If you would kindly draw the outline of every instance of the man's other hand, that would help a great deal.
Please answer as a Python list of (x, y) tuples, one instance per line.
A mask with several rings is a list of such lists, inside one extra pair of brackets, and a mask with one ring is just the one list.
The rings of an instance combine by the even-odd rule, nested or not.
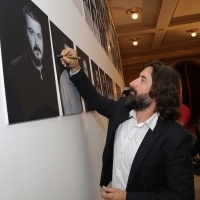
[(126, 192), (122, 190), (115, 188), (109, 188), (104, 186), (102, 187), (103, 189), (101, 196), (103, 198), (106, 200), (126, 200)]

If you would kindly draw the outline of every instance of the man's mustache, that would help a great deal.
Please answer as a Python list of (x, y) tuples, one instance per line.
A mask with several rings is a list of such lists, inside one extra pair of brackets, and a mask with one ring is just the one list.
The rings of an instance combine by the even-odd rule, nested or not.
[(35, 51), (39, 51), (41, 54), (41, 51), (39, 47), (38, 46), (34, 46), (33, 50)]
[[(137, 92), (135, 88), (130, 88), (129, 90), (131, 95), (133, 92), (135, 96), (136, 94), (137, 96)], [(131, 94), (131, 92), (132, 92), (132, 93)]]

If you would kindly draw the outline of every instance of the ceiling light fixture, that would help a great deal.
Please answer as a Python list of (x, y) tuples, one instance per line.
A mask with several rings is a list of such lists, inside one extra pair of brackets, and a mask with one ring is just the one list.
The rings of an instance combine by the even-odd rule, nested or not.
[(132, 42), (134, 46), (138, 45), (138, 40), (142, 39), (138, 37), (136, 38), (132, 38), (128, 40)]
[(137, 7), (133, 8), (132, 8), (126, 11), (127, 14), (132, 16), (133, 19), (137, 19), (139, 17), (139, 13), (143, 12), (142, 11), (142, 9)]
[(188, 30), (187, 33), (190, 33), (192, 37), (194, 37), (198, 34), (196, 32), (200, 30), (196, 28), (194, 29)]

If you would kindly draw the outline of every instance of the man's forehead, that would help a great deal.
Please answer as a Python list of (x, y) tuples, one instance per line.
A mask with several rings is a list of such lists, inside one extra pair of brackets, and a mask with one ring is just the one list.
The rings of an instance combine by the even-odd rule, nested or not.
[(145, 68), (140, 74), (140, 76), (151, 77), (151, 76), (153, 69), (151, 66), (149, 66)]
[(41, 24), (35, 19), (32, 17), (27, 13), (25, 14), (26, 22), (26, 23), (30, 23), (37, 27), (40, 27), (41, 29)]

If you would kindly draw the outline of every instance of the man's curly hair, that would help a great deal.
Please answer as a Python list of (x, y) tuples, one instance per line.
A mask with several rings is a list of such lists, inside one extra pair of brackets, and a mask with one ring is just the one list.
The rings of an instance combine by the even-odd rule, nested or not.
[(143, 68), (144, 69), (149, 66), (153, 68), (152, 75), (152, 85), (149, 93), (150, 97), (155, 99), (156, 103), (156, 109), (155, 111), (159, 113), (159, 118), (163, 121), (167, 119), (177, 120), (181, 114), (180, 111), (181, 100), (180, 96), (181, 90), (181, 78), (177, 71), (171, 67), (169, 66), (164, 65), (162, 62), (158, 61), (153, 61), (144, 65)]

